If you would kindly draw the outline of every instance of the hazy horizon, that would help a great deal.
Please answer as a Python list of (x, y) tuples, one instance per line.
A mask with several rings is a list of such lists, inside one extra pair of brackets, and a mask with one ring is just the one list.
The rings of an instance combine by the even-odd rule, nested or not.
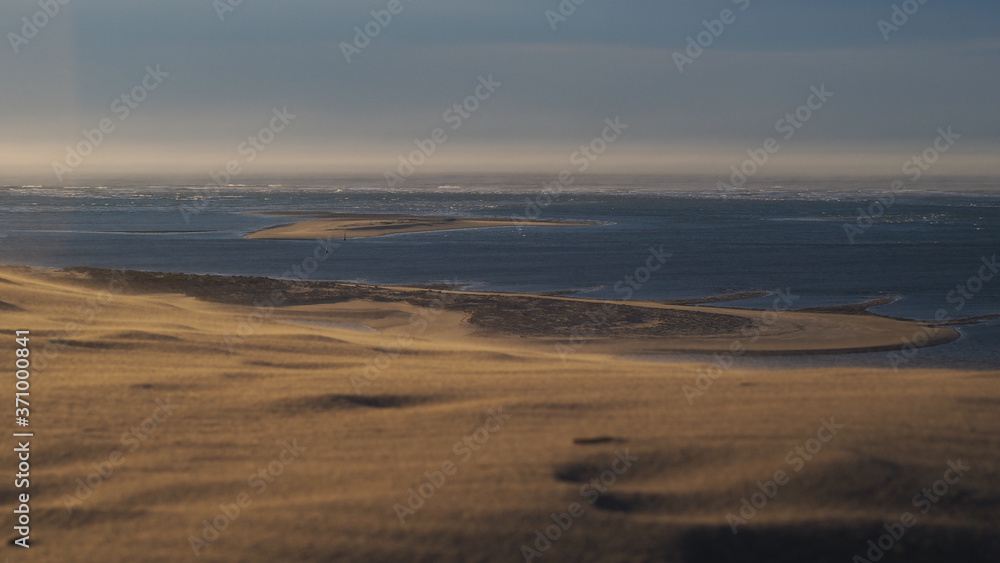
[[(698, 174), (725, 178), (771, 137), (781, 145), (760, 168), (759, 175), (898, 175), (904, 163), (934, 145), (938, 129), (951, 127), (961, 139), (926, 172), (937, 175), (996, 175), (1000, 142), (1000, 114), (994, 110), (1000, 37), (992, 23), (1000, 11), (995, 4), (977, 1), (957, 5), (928, 1), (903, 20), (890, 2), (759, 2), (746, 0), (684, 1), (657, 4), (584, 2), (570, 12), (570, 2), (402, 1), (388, 20), (389, 0), (323, 5), (302, 1), (273, 4), (180, 1), (150, 6), (115, 0), (62, 4), (51, 17), (34, 1), (0, 6), (6, 44), (0, 51), (0, 67), (5, 77), (0, 124), (12, 134), (0, 141), (0, 179), (51, 185), (104, 176), (180, 174), (207, 178), (236, 159), (242, 174), (385, 175), (423, 144), (434, 149), (415, 169), (415, 176), (454, 173), (559, 173), (582, 146), (603, 135), (607, 118), (629, 125), (588, 167), (587, 172), (610, 174)], [(274, 110), (294, 116), (259, 150), (240, 145), (273, 123)], [(783, 118), (812, 103), (807, 119), (791, 130)], [(86, 147), (89, 138), (101, 142), (77, 163), (66, 147)], [(822, 101), (812, 97), (819, 88), (833, 95)], [(437, 129), (448, 138), (428, 144)], [(479, 96), (458, 113), (453, 106)], [(124, 99), (135, 91), (142, 100)]]

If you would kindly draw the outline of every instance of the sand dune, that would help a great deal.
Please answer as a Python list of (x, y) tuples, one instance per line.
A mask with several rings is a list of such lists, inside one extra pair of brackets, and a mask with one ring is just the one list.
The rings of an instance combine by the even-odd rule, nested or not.
[[(849, 369), (777, 371), (728, 369), (691, 405), (682, 390), (702, 373), (708, 363), (644, 363), (614, 357), (611, 341), (655, 341), (669, 338), (593, 337), (563, 361), (551, 341), (512, 335), (498, 320), (470, 323), (480, 308), (510, 306), (507, 301), (452, 300), (433, 290), (400, 298), (400, 292), (304, 285), (288, 305), (270, 310), (252, 305), (259, 291), (283, 291), (275, 282), (142, 275), (109, 276), (3, 268), (0, 300), (18, 308), (0, 312), (2, 331), (31, 330), (33, 356), (32, 561), (524, 561), (526, 552), (533, 561), (850, 561), (908, 511), (917, 519), (882, 561), (993, 561), (1000, 547), (995, 532), (1000, 514), (1000, 372)], [(847, 339), (851, 330), (870, 330), (869, 341), (915, 328), (899, 321), (809, 313), (781, 316), (787, 327), (759, 340), (774, 348), (834, 332)], [(781, 470), (789, 480), (733, 534), (729, 519)], [(922, 513), (912, 499), (942, 479), (955, 461), (971, 467)], [(368, 325), (378, 332), (283, 322), (318, 318)], [(0, 491), (8, 515), (14, 503), (12, 483), (6, 480)], [(663, 310), (706, 314), (703, 309), (679, 307)], [(844, 426), (830, 436), (823, 422)], [(539, 541), (548, 530), (560, 539)], [(4, 464), (15, 466), (9, 448)]]

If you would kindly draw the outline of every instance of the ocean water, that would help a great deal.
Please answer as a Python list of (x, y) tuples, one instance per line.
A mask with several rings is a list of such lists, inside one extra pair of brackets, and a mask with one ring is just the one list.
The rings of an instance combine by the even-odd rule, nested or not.
[[(49, 267), (85, 266), (160, 271), (284, 277), (293, 266), (308, 265), (317, 242), (246, 240), (244, 233), (294, 220), (250, 213), (300, 211), (399, 213), (472, 217), (536, 217), (540, 219), (593, 221), (598, 225), (574, 227), (510, 227), (397, 235), (344, 241), (308, 277), (315, 280), (345, 280), (379, 284), (458, 283), (471, 291), (572, 291), (584, 298), (621, 298), (627, 286), (633, 299), (697, 298), (731, 292), (787, 290), (796, 296), (793, 309), (850, 303), (881, 297), (897, 298), (893, 303), (874, 309), (880, 314), (926, 320), (943, 310), (949, 319), (1000, 313), (1000, 277), (988, 267), (1000, 248), (1000, 179), (923, 179), (919, 189), (890, 194), (891, 179), (807, 180), (756, 183), (730, 194), (716, 189), (713, 178), (599, 178), (554, 192), (542, 190), (546, 177), (447, 177), (389, 190), (377, 179), (295, 180), (262, 178), (241, 186), (149, 185), (125, 182), (89, 186), (0, 188), (0, 263)], [(997, 362), (1000, 327), (993, 321), (963, 328), (964, 337), (938, 362)], [(672, 256), (642, 284), (646, 259), (661, 248)], [(767, 309), (774, 297), (719, 304)], [(872, 220), (857, 221), (862, 212), (875, 212)]]

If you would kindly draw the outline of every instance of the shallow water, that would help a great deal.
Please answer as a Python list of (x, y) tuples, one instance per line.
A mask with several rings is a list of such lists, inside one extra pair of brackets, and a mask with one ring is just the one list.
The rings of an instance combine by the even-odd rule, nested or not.
[[(582, 298), (622, 298), (630, 290), (633, 299), (680, 299), (743, 291), (789, 289), (796, 296), (793, 308), (846, 304), (884, 296), (900, 298), (876, 309), (880, 314), (930, 320), (940, 310), (950, 318), (1000, 313), (1000, 277), (980, 278), (1000, 246), (1000, 190), (992, 180), (923, 180), (923, 190), (896, 194), (886, 212), (851, 241), (844, 229), (878, 198), (885, 199), (890, 179), (763, 183), (731, 195), (715, 190), (712, 179), (602, 179), (552, 194), (543, 193), (541, 185), (550, 178), (449, 178), (428, 182), (426, 186), (389, 190), (376, 180), (299, 181), (259, 180), (259, 185), (226, 187), (121, 185), (51, 188), (0, 187), (0, 263), (53, 267), (84, 266), (182, 272), (291, 277), (293, 267), (311, 269), (316, 241), (245, 240), (244, 233), (294, 220), (245, 213), (300, 210), (501, 217), (532, 215), (542, 219), (591, 220), (601, 224), (587, 227), (510, 227), (397, 235), (344, 241), (307, 276), (313, 280), (346, 280), (395, 285), (452, 282), (473, 290), (532, 292), (574, 290)], [(959, 361), (958, 350), (979, 366), (1000, 341), (1000, 329), (993, 323), (962, 328), (967, 337), (948, 348), (957, 351), (942, 361), (931, 351), (922, 351), (920, 363)], [(661, 247), (672, 256), (643, 283), (647, 258)], [(775, 301), (772, 296), (716, 305), (767, 308)]]

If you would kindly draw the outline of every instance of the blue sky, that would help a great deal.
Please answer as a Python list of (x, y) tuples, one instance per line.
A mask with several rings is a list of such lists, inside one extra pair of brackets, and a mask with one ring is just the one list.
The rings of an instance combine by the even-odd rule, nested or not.
[[(771, 174), (896, 174), (905, 158), (932, 145), (937, 127), (951, 126), (963, 136), (935, 173), (994, 173), (999, 162), (1000, 6), (996, 2), (925, 0), (887, 40), (878, 26), (903, 1), (713, 0), (587, 0), (553, 30), (545, 11), (559, 11), (560, 0), (400, 0), (401, 10), (348, 64), (341, 50), (390, 0), (326, 2), (315, 0), (244, 0), (220, 19), (212, 0), (137, 1), (133, 0), (72, 0), (15, 51), (11, 38), (41, 9), (37, 0), (0, 5), (0, 29), (8, 40), (0, 48), (0, 124), (6, 132), (0, 154), (0, 177), (33, 176), (54, 181), (51, 167), (104, 118), (112, 118), (116, 127), (68, 178), (125, 172), (184, 172), (198, 175), (237, 157), (238, 144), (267, 124), (272, 109), (287, 107), (297, 118), (246, 167), (253, 172), (365, 173), (378, 176), (444, 123), (444, 112), (473, 93), (480, 75), (503, 83), (432, 155), (420, 172), (560, 171), (573, 151), (601, 133), (604, 118), (620, 116), (630, 129), (594, 163), (593, 172), (723, 173), (775, 133), (775, 122), (808, 100), (811, 86), (825, 85), (834, 95), (768, 163)], [(124, 121), (111, 111), (113, 100), (140, 84), (150, 65), (170, 74)], [(680, 73), (673, 57), (726, 9), (735, 19)]]

